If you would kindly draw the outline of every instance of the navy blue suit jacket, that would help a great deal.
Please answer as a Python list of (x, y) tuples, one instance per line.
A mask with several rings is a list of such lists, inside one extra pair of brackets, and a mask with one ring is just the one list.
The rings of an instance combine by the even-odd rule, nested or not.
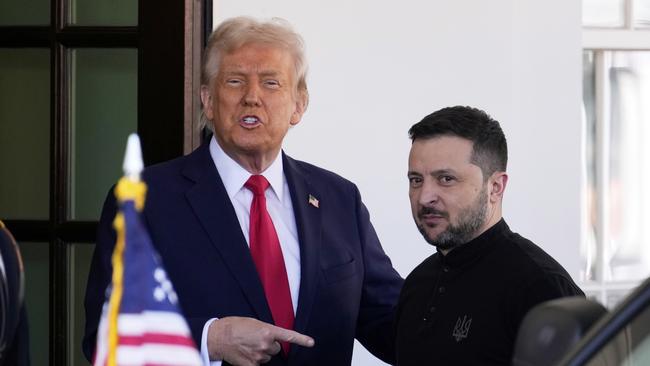
[[(375, 355), (390, 363), (394, 360), (393, 330), (392, 325), (396, 303), (403, 282), (382, 249), (356, 186), (338, 175), (306, 163), (289, 158), (283, 153), (284, 173), (288, 182), (296, 219), (301, 258), (301, 280), (294, 329), (315, 339), (314, 348), (293, 346), (287, 358), (275, 356), (268, 365), (350, 365), (355, 337)], [(180, 304), (195, 340), (199, 344), (204, 323), (212, 317), (243, 316), (273, 323), (261, 284), (233, 207), (209, 153), (208, 143), (187, 156), (147, 168), (144, 174), (148, 189), (143, 218), (178, 295)], [(86, 292), (86, 330), (84, 338), (84, 352), (88, 358), (92, 354), (105, 291), (111, 276), (110, 258), (116, 238), (111, 225), (116, 210), (115, 200), (111, 191), (101, 216), (97, 241)], [(309, 195), (319, 199), (319, 208), (309, 203)]]

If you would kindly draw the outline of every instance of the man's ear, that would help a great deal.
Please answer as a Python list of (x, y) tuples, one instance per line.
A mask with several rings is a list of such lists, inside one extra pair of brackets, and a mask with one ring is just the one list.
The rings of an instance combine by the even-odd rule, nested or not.
[(488, 186), (489, 192), (490, 202), (495, 203), (502, 200), (504, 192), (505, 191), (508, 179), (508, 176), (506, 172), (500, 172), (498, 171), (493, 173), (489, 180)]
[(304, 91), (298, 91), (298, 96), (297, 94), (295, 109), (291, 117), (290, 124), (293, 126), (297, 125), (301, 120), (303, 115), (306, 110), (308, 103), (308, 93), (305, 89)]
[(208, 120), (213, 120), (214, 114), (213, 109), (212, 96), (210, 92), (209, 86), (205, 85), (201, 85), (200, 91), (200, 95), (203, 108), (203, 112)]

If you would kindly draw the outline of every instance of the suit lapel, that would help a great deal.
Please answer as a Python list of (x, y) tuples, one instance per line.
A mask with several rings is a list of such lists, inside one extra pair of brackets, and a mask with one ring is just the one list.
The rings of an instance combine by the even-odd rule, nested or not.
[[(283, 160), (284, 170), (290, 191), (298, 233), (301, 258), (301, 279), (297, 312), (295, 317), (294, 330), (303, 333), (307, 328), (316, 293), (317, 294), (320, 269), (319, 254), (321, 243), (321, 209), (312, 205), (309, 201), (310, 195), (319, 200), (323, 198), (320, 191), (314, 185), (309, 182), (308, 177), (298, 166), (295, 160), (288, 157), (283, 153)], [(292, 347), (290, 355), (298, 348)]]
[(270, 323), (273, 323), (271, 314), (267, 304), (266, 299), (247, 245), (231, 202), (219, 175), (210, 156), (208, 144), (204, 144), (191, 155), (182, 173), (196, 183), (186, 193), (186, 198), (207, 234), (212, 244), (222, 257), (224, 263), (239, 283), (241, 289), (260, 320)]

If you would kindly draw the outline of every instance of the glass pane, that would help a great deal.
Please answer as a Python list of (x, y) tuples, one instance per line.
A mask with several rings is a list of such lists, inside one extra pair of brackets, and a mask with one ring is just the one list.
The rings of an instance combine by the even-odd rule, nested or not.
[(640, 28), (650, 28), (650, 0), (635, 0), (634, 7), (634, 26)]
[(50, 24), (50, 0), (2, 0), (0, 3), (0, 26), (13, 26), (42, 25), (46, 25)]
[(608, 289), (606, 295), (606, 300), (604, 306), (608, 308), (608, 309), (612, 309), (618, 305), (633, 289)]
[(597, 258), (596, 238), (597, 232), (596, 179), (597, 170), (595, 150), (596, 130), (595, 72), (595, 64), (594, 59), (595, 55), (593, 51), (584, 51), (583, 56), (583, 96), (582, 121), (584, 148), (583, 162), (584, 170), (582, 176), (582, 189), (583, 199), (581, 252), (581, 270), (580, 275), (581, 281), (591, 281), (596, 280), (597, 266), (596, 268)]
[(0, 183), (0, 218), (9, 219), (48, 219), (49, 213), (50, 105), (50, 58), (48, 49), (20, 49), (0, 48)]
[(29, 328), (30, 348), (31, 365), (49, 365), (49, 294), (50, 290), (49, 285), (49, 247), (47, 243), (37, 243), (21, 242), (19, 245), (24, 264), (25, 278), (25, 298)]
[(72, 0), (70, 5), (69, 24), (89, 26), (136, 26), (138, 23), (138, 0)]
[(605, 344), (586, 364), (587, 366), (620, 365), (627, 366), (646, 365), (650, 365), (650, 326), (650, 308), (646, 308), (644, 311), (636, 317)]
[(69, 308), (68, 312), (69, 316), (68, 320), (69, 360), (69, 365), (74, 366), (88, 366), (89, 362), (85, 358), (82, 352), (81, 345), (85, 325), (84, 296), (89, 269), (94, 248), (94, 244), (73, 244), (69, 246), (68, 291), (69, 298), (68, 303)]
[(611, 93), (610, 106), (609, 165), (609, 228), (610, 236), (606, 241), (606, 262), (610, 265), (611, 280), (640, 280), (650, 275), (650, 228), (647, 224), (650, 220), (650, 178), (650, 137), (650, 60), (650, 51), (616, 51), (611, 53), (607, 67)]
[(582, 18), (583, 26), (590, 27), (624, 27), (624, 0), (583, 0), (582, 5)]
[(137, 49), (76, 49), (70, 51), (70, 124), (70, 182), (69, 191), (70, 202), (69, 218), (80, 220), (97, 220), (105, 197), (111, 185), (115, 183), (121, 174), (122, 161), (128, 134), (137, 131)]

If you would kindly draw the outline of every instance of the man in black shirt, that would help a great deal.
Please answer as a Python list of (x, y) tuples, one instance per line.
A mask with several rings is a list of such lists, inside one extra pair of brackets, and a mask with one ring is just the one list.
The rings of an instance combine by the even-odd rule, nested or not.
[(564, 296), (584, 295), (562, 266), (532, 242), (511, 231), (502, 217), (502, 200), (508, 178), (506, 173), (507, 157), (506, 139), (498, 123), (483, 111), (474, 108), (457, 106), (442, 109), (426, 117), (409, 130), (412, 146), (409, 158), (409, 195), (415, 223), (427, 242), (437, 248), (437, 252), (420, 264), (407, 278), (400, 296), (396, 321), (397, 365), (510, 365), (518, 325), (528, 310), (541, 302)]

